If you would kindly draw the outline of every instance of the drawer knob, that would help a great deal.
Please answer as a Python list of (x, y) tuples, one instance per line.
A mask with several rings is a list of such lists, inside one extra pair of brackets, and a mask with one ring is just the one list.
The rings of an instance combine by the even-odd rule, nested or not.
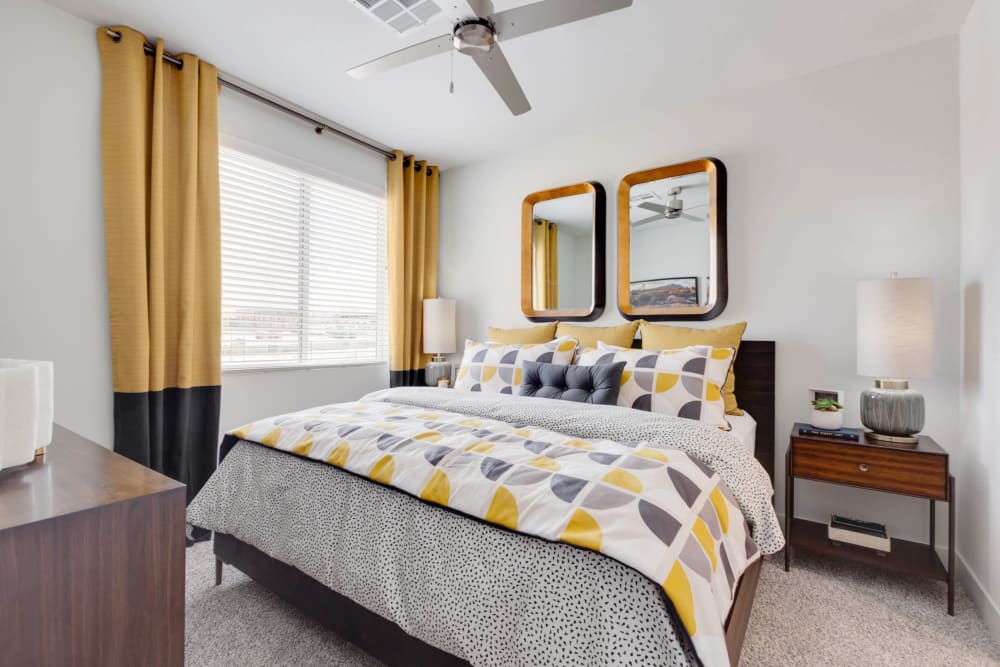
[(862, 472), (868, 472), (869, 468), (868, 464), (862, 463), (858, 465), (858, 469)]

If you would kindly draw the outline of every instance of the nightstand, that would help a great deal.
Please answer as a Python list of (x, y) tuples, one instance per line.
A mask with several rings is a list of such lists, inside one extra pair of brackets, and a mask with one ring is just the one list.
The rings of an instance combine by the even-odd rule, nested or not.
[[(785, 570), (789, 571), (792, 551), (800, 549), (823, 555), (841, 558), (891, 571), (921, 576), (947, 582), (948, 615), (954, 615), (955, 568), (955, 477), (949, 474), (949, 454), (928, 436), (920, 436), (917, 445), (897, 445), (869, 440), (858, 443), (823, 437), (799, 435), (800, 424), (794, 424), (786, 460), (786, 531)], [(835, 544), (829, 540), (825, 524), (794, 518), (794, 481), (798, 478), (869, 489), (927, 499), (929, 503), (930, 545), (892, 538), (890, 553), (883, 555), (873, 550), (846, 544)], [(935, 550), (935, 501), (949, 502), (947, 567), (941, 562)]]

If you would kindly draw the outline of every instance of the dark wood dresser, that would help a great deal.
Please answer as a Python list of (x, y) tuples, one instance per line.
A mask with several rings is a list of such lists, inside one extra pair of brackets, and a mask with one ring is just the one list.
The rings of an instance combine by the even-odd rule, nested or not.
[(52, 444), (48, 447), (44, 462), (0, 472), (0, 663), (14, 665), (179, 666), (183, 664), (185, 548), (184, 532), (185, 486), (137, 464), (56, 425)]

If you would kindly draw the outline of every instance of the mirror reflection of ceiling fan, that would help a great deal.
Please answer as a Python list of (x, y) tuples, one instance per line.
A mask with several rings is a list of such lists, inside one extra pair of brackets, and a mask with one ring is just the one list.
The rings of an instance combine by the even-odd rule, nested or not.
[(451, 32), (386, 55), (348, 70), (348, 74), (357, 79), (364, 79), (388, 70), (452, 50), (471, 57), (515, 116), (528, 112), (531, 107), (497, 40), (505, 42), (516, 37), (551, 28), (631, 6), (633, 0), (545, 0), (495, 13), (490, 0), (454, 0), (456, 10), (462, 17), (456, 21)]
[(654, 215), (632, 222), (630, 226), (635, 227), (663, 220), (681, 220), (691, 222), (704, 222), (707, 217), (698, 217), (689, 213), (689, 211), (696, 211), (700, 209), (707, 209), (708, 203), (686, 208), (680, 196), (683, 187), (673, 187), (668, 192), (671, 198), (666, 204), (655, 204), (649, 201), (638, 204), (638, 208), (653, 212)]

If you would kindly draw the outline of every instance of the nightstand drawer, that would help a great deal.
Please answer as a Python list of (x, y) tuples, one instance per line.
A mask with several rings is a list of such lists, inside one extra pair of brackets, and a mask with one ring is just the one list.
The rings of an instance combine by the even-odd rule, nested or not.
[(792, 455), (792, 475), (799, 477), (852, 485), (942, 500), (947, 499), (947, 457), (904, 450), (881, 449), (848, 444), (820, 443), (794, 439)]

